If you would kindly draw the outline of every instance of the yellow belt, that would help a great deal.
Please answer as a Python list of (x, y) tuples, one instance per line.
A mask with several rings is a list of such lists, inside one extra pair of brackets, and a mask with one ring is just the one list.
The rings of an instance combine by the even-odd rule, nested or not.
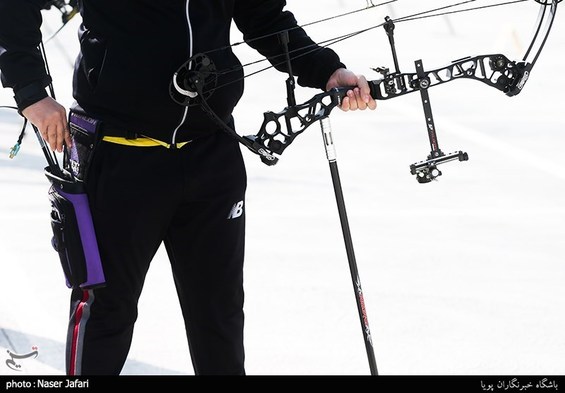
[[(172, 145), (162, 141), (155, 139), (147, 137), (138, 137), (134, 139), (127, 139), (123, 137), (104, 136), (102, 139), (104, 141), (117, 144), (129, 146), (144, 147), (149, 147), (162, 146), (171, 149)], [(175, 144), (176, 148), (180, 148), (191, 142), (189, 141), (187, 142), (182, 142)]]

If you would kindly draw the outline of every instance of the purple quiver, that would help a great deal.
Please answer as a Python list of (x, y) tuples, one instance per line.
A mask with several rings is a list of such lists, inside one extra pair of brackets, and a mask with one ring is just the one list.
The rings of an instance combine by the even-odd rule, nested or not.
[(68, 288), (89, 289), (105, 285), (105, 280), (87, 196), (82, 183), (75, 180), (65, 179), (51, 173), (48, 166), (45, 173), (51, 184), (49, 191), (49, 198), (51, 205), (51, 223), (53, 231), (52, 245), (58, 253), (66, 279)]
[(85, 180), (96, 143), (97, 122), (83, 116), (71, 112), (69, 121), (73, 143), (71, 147), (66, 153), (64, 163), (64, 170), (60, 170), (58, 166), (52, 164), (45, 168), (45, 173), (51, 184), (48, 194), (51, 207), (51, 224), (53, 232), (52, 245), (57, 252), (64, 272), (68, 288), (90, 289), (106, 285), (94, 227), (87, 195), (85, 188)]

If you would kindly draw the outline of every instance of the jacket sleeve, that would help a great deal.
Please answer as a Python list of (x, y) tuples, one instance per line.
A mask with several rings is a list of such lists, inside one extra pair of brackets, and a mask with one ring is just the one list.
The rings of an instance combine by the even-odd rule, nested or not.
[(13, 88), (16, 102), (20, 111), (47, 96), (45, 88), (50, 82), (50, 78), (47, 74), (42, 56), (38, 48), (42, 38), (40, 29), (42, 22), (41, 10), (47, 2), (43, 0), (0, 0), (0, 75), (3, 86)]
[(266, 57), (277, 70), (287, 72), (284, 53), (277, 33), (289, 29), (289, 50), (291, 54), (291, 63), (293, 74), (298, 75), (298, 82), (301, 86), (324, 89), (329, 78), (333, 72), (339, 68), (345, 68), (338, 55), (330, 49), (317, 45), (298, 24), (293, 14), (289, 11), (284, 10), (287, 1), (281, 0), (235, 0), (234, 21), (248, 44)]

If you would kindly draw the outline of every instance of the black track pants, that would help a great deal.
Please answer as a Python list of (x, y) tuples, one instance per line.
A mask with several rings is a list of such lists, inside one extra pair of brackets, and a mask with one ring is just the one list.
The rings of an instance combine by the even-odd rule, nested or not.
[[(243, 322), (243, 269), (245, 224), (244, 203), (246, 175), (239, 144), (221, 132), (196, 140), (179, 149), (168, 149), (161, 147), (131, 147), (104, 142), (98, 147), (89, 171), (88, 194), (107, 283), (106, 287), (87, 291), (75, 290), (72, 295), (67, 347), (67, 373), (77, 375), (119, 374), (127, 357), (137, 316), (137, 304), (150, 263), (163, 241), (170, 260), (184, 319), (195, 374), (244, 374)], [(167, 299), (154, 299), (155, 304)]]

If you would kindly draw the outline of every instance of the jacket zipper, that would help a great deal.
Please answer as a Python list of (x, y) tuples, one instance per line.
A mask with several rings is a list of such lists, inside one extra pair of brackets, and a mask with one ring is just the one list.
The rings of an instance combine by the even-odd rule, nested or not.
[[(189, 58), (192, 57), (193, 47), (193, 35), (189, 9), (190, 0), (187, 0), (186, 3), (185, 13), (188, 26), (189, 42)], [(171, 147), (176, 146), (176, 139), (177, 133), (182, 125), (186, 120), (188, 112), (188, 106), (183, 109), (183, 115), (181, 121), (175, 129), (173, 133), (171, 143)]]

